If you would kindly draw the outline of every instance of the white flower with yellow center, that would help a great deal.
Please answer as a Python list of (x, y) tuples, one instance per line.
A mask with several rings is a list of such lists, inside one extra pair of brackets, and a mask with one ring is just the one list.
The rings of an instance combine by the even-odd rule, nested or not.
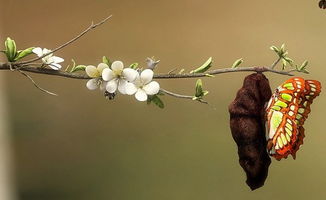
[(99, 63), (97, 67), (90, 65), (88, 65), (85, 69), (87, 75), (92, 78), (87, 82), (86, 87), (90, 90), (94, 90), (98, 88), (100, 85), (100, 89), (102, 90), (105, 89), (107, 82), (102, 80), (101, 75), (102, 75), (102, 71), (106, 68), (110, 68), (109, 67), (108, 65), (104, 63)]
[(126, 84), (125, 90), (128, 95), (132, 95), (135, 94), (136, 99), (140, 101), (145, 101), (148, 99), (148, 95), (154, 95), (158, 93), (160, 89), (160, 86), (158, 82), (152, 80), (154, 74), (152, 70), (150, 69), (144, 69), (146, 70), (142, 71), (140, 75), (138, 73), (138, 75), (134, 82)]
[(102, 78), (104, 81), (108, 81), (106, 85), (106, 90), (110, 93), (114, 93), (118, 89), (120, 93), (125, 94), (126, 94), (125, 87), (128, 82), (131, 82), (135, 80), (138, 74), (139, 73), (135, 70), (130, 68), (124, 68), (123, 62), (119, 61), (114, 61), (111, 66), (111, 68), (105, 68), (102, 73)]
[[(62, 66), (59, 63), (63, 62), (64, 60), (63, 58), (55, 56), (53, 56), (53, 53), (50, 54), (42, 58), (42, 62), (47, 65), (51, 67), (52, 69), (57, 70), (61, 69)], [(43, 50), (39, 47), (35, 48), (31, 51), (34, 53), (39, 57), (43, 57), (42, 56), (51, 52), (51, 50), (44, 48)]]

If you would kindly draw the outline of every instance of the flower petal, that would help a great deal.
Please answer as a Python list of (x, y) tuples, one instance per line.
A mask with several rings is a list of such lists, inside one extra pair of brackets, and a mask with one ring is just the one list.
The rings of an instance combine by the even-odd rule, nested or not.
[(105, 68), (102, 72), (102, 79), (105, 81), (110, 81), (116, 77), (116, 76), (113, 71), (109, 68)]
[(131, 82), (135, 80), (137, 78), (138, 72), (136, 70), (129, 68), (125, 68), (124, 70), (123, 68), (122, 74), (124, 78), (128, 81), (132, 81)]
[(104, 63), (100, 63), (99, 65), (98, 63), (97, 70), (98, 70), (101, 75), (102, 73), (102, 72), (105, 68), (109, 68), (109, 66), (108, 65)]
[[(52, 51), (46, 48), (44, 48), (42, 52), (43, 56), (45, 54), (51, 53), (50, 52)], [(50, 54), (50, 55), (51, 55), (52, 54)]]
[(60, 57), (54, 56), (51, 57), (53, 62), (56, 63), (60, 63), (64, 61), (64, 59)]
[(50, 63), (49, 65), (52, 69), (57, 70), (61, 69), (62, 66), (60, 64), (54, 63)]
[(99, 72), (98, 71), (95, 66), (91, 65), (87, 65), (89, 66), (86, 66), (85, 70), (87, 75), (90, 77), (95, 78), (100, 76)]
[(128, 82), (127, 82), (125, 86), (125, 90), (126, 94), (131, 95), (135, 94), (136, 93), (138, 89), (135, 84)]
[(51, 52), (51, 50), (44, 48), (42, 51), (42, 56), (46, 54), (51, 53), (44, 58), (48, 59), (51, 58), (53, 55), (54, 54), (49, 52)]
[(100, 90), (103, 90), (101, 91), (106, 90), (107, 81), (106, 83), (106, 81), (102, 81), (102, 83), (100, 85)]
[(87, 82), (86, 87), (90, 90), (94, 90), (98, 88), (97, 81), (97, 79), (91, 79)]
[(114, 93), (117, 89), (118, 85), (118, 80), (114, 79), (110, 81), (109, 81), (106, 86), (106, 90), (110, 93)]
[(122, 79), (119, 79), (118, 88), (119, 92), (122, 94), (126, 94), (125, 89), (125, 88), (127, 81)]
[(124, 66), (123, 62), (119, 61), (114, 61), (111, 66), (111, 68), (113, 71), (117, 71), (118, 72), (123, 70)]
[(41, 48), (39, 47), (35, 48), (31, 51), (34, 53), (39, 57), (41, 57), (43, 54), (43, 52)]
[(150, 69), (145, 69), (145, 70), (141, 72), (140, 78), (142, 82), (144, 85), (148, 83), (152, 80), (154, 72), (153, 74), (153, 71)]
[(154, 95), (158, 93), (160, 88), (160, 86), (158, 82), (154, 81), (153, 81), (148, 84), (144, 86), (143, 85), (143, 89), (146, 93), (146, 94), (150, 95)]
[(147, 96), (146, 92), (142, 89), (138, 89), (138, 90), (135, 95), (136, 99), (139, 101), (146, 101), (147, 100)]

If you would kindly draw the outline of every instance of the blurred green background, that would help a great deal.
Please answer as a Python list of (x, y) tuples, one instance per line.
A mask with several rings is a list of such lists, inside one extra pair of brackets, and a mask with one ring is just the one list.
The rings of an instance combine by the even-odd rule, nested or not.
[[(241, 87), (243, 78), (250, 73), (238, 73), (218, 75), (204, 80), (204, 87), (211, 91), (207, 98), (211, 105), (163, 96), (166, 108), (162, 110), (136, 101), (134, 97), (118, 96), (115, 101), (107, 101), (100, 92), (87, 90), (85, 81), (43, 75), (31, 74), (42, 87), (59, 94), (57, 98), (38, 91), (25, 77), (17, 73), (1, 71), (5, 80), (8, 105), (14, 166), (14, 182), (18, 200), (141, 200), (256, 199), (325, 199), (326, 167), (325, 130), (322, 126), (326, 103), (323, 93), (312, 106), (312, 112), (305, 125), (306, 131), (305, 143), (298, 153), (296, 161), (291, 158), (278, 162), (273, 159), (266, 185), (252, 193), (245, 183), (245, 175), (238, 163), (237, 149), (229, 130), (228, 104), (234, 99), (237, 89)], [(325, 83), (326, 11), (318, 8), (318, 1), (272, 0), (231, 1), (227, 0), (181, 0), (177, 1), (121, 0), (73, 0), (69, 1), (61, 0), (52, 1), (46, 0), (0, 0), (2, 41), (8, 36), (12, 37), (20, 48), (38, 46), (52, 49), (73, 37), (84, 29), (93, 21), (98, 21), (111, 14), (113, 18), (72, 45), (56, 54), (66, 59), (65, 67), (73, 57), (78, 63), (97, 65), (104, 54), (113, 60), (121, 60), (126, 64), (138, 62), (144, 65), (145, 58), (153, 56), (161, 60), (157, 72), (167, 72), (174, 68), (190, 70), (212, 56), (215, 68), (228, 67), (238, 58), (245, 58), (243, 66), (270, 65), (276, 58), (276, 54), (269, 50), (270, 46), (285, 43), (290, 52), (290, 57), (299, 62), (309, 60), (310, 75), (298, 75)], [(159, 80), (161, 87), (178, 93), (193, 94), (196, 79), (180, 80)], [(266, 73), (273, 89), (289, 77)]]

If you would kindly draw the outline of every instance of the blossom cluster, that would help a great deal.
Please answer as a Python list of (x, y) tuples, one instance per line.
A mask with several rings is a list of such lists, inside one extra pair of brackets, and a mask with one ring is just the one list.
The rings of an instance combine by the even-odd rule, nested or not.
[(160, 89), (159, 83), (155, 81), (152, 81), (154, 73), (151, 69), (147, 69), (140, 71), (130, 68), (124, 68), (123, 62), (119, 61), (114, 61), (110, 66), (105, 63), (101, 63), (96, 67), (92, 65), (86, 66), (85, 70), (87, 75), (92, 78), (86, 83), (86, 87), (91, 90), (96, 90), (94, 89), (100, 88), (100, 90), (105, 90), (111, 94), (115, 94), (117, 91), (122, 94), (131, 95), (135, 95), (135, 98), (140, 101), (146, 101), (149, 95), (154, 95), (158, 93)]
[[(142, 71), (136, 70), (132, 68), (124, 68), (123, 62), (119, 61), (115, 61), (110, 66), (105, 63), (101, 63), (96, 67), (92, 65), (85, 66), (85, 71), (88, 76), (92, 78), (86, 83), (86, 87), (90, 90), (94, 90), (98, 88), (106, 91), (110, 94), (116, 94), (117, 90), (120, 94), (135, 95), (136, 99), (140, 101), (146, 101), (149, 95), (154, 95), (158, 93), (160, 89), (159, 83), (155, 81), (152, 81), (154, 73), (152, 69), (156, 66), (158, 62), (152, 62), (149, 68)], [(65, 60), (53, 55), (52, 51), (48, 49), (44, 48), (37, 47), (32, 49), (32, 52), (36, 54), (37, 56), (42, 58), (42, 62), (46, 65), (50, 67), (55, 70), (61, 69), (63, 67), (59, 64)]]

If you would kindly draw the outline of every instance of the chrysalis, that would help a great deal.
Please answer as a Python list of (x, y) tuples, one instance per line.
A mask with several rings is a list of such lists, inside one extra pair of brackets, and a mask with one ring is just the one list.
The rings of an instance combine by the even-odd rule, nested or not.
[(247, 185), (253, 190), (263, 186), (268, 174), (268, 170), (271, 160), (266, 150), (265, 127), (265, 108), (264, 108), (271, 96), (271, 91), (268, 80), (262, 73), (255, 73), (246, 77), (242, 86), (237, 93), (236, 97), (229, 107), (230, 119), (230, 126), (233, 138), (238, 146), (239, 163), (246, 173), (247, 177)]

